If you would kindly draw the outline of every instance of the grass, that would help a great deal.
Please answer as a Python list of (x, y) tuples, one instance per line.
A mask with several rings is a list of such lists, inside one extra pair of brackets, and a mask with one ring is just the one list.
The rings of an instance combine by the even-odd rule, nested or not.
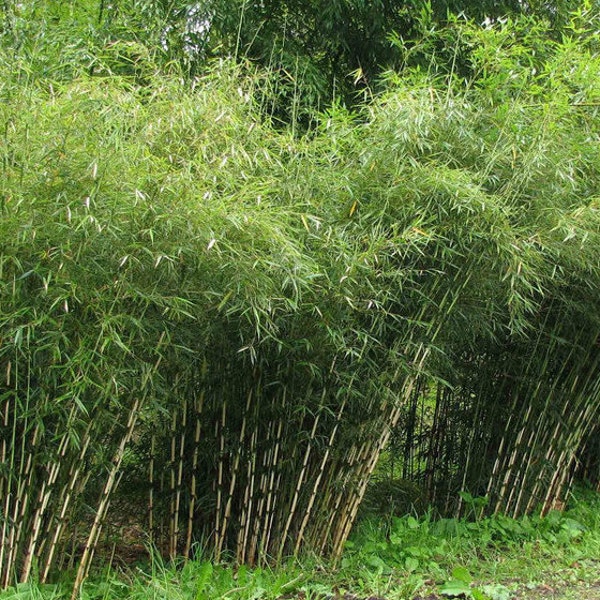
[[(515, 598), (586, 598), (593, 600), (600, 595), (598, 568), (600, 561), (600, 496), (592, 492), (579, 490), (565, 513), (551, 512), (546, 518), (530, 517), (516, 520), (501, 516), (477, 520), (433, 519), (430, 513), (419, 518), (409, 515), (388, 518), (378, 517), (363, 520), (356, 529), (339, 564), (335, 565), (311, 557), (290, 561), (276, 569), (235, 567), (228, 563), (216, 564), (200, 559), (182, 564), (167, 564), (156, 553), (150, 562), (131, 566), (127, 570), (96, 572), (84, 586), (80, 598), (87, 600), (115, 600), (120, 598), (162, 600), (218, 600), (281, 599), (294, 600), (383, 598), (390, 600), (434, 599), (443, 597), (472, 598), (476, 600), (509, 600)], [(51, 585), (23, 584), (0, 593), (0, 600), (58, 600), (70, 595), (70, 574), (65, 573), (62, 581)]]
[(376, 523), (363, 523), (363, 530), (357, 531), (342, 565), (347, 571), (360, 573), (359, 580), (369, 581), (368, 573), (379, 572), (378, 584), (387, 578), (390, 582), (381, 594), (391, 598), (411, 598), (410, 594), (397, 593), (398, 585), (406, 587), (412, 580), (414, 586), (448, 594), (452, 591), (451, 582), (468, 584), (476, 589), (487, 589), (493, 599), (491, 592), (515, 592), (521, 588), (535, 589), (544, 583), (552, 588), (579, 583), (593, 584), (597, 579), (597, 563), (600, 556), (600, 526), (598, 497), (590, 495), (573, 500), (572, 508), (563, 514), (552, 512), (546, 518), (532, 517), (515, 520), (500, 515), (475, 521), (450, 519), (432, 520), (429, 516), (419, 519), (412, 517), (392, 518), (387, 528), (378, 528)]

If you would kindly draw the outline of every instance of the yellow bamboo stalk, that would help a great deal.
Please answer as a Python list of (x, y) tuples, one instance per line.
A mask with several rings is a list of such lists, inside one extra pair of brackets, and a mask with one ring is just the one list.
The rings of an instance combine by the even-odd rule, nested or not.
[(508, 465), (502, 469), (504, 475), (502, 483), (493, 512), (497, 515), (501, 510), (506, 498), (506, 491), (513, 475), (513, 470), (518, 454), (518, 449), (520, 448), (521, 442), (526, 431), (526, 426), (532, 411), (532, 402), (528, 406), (527, 410), (514, 444), (508, 458)]
[(82, 447), (76, 462), (73, 463), (69, 472), (69, 483), (66, 493), (62, 499), (62, 506), (50, 545), (48, 553), (41, 572), (40, 582), (45, 583), (48, 577), (55, 551), (66, 521), (67, 511), (70, 505), (71, 500), (75, 494), (75, 488), (79, 479), (82, 465), (85, 459), (91, 438), (89, 434), (91, 427), (91, 422), (87, 428)]
[(215, 551), (218, 557), (221, 553), (231, 513), (232, 504), (237, 478), (244, 441), (248, 416), (253, 396), (253, 390), (248, 391), (245, 410), (242, 421), (237, 449), (231, 471), (231, 477), (221, 528), (223, 534), (218, 539)]
[[(8, 519), (4, 518), (2, 524), (0, 531), (0, 581), (2, 581), (4, 572), (4, 558), (6, 550)], [(5, 500), (4, 515), (8, 515), (10, 492), (10, 483), (9, 479), (11, 475), (9, 472), (6, 477), (0, 476), (0, 501)], [(9, 423), (10, 401), (9, 396), (5, 403), (1, 421), (5, 430), (8, 430)], [(8, 447), (6, 438), (3, 435), (0, 450), (0, 464), (7, 465), (7, 449)], [(10, 379), (11, 361), (8, 361), (6, 376), (6, 386), (10, 387)]]
[(150, 544), (154, 545), (154, 487), (155, 483), (154, 479), (156, 435), (152, 434), (151, 438), (150, 455), (148, 476), (149, 478), (148, 503), (148, 532), (150, 540)]
[(314, 504), (322, 477), (331, 451), (333, 447), (334, 442), (345, 406), (345, 399), (344, 399), (336, 416), (336, 422), (329, 437), (327, 446), (319, 466), (318, 473), (315, 480), (311, 494), (309, 498), (297, 537), (294, 549), (294, 556), (298, 555), (304, 536), (304, 532), (311, 516), (312, 509)]
[(254, 515), (249, 511), (249, 515), (252, 514), (252, 518), (248, 520), (248, 526), (246, 532), (246, 541), (245, 541), (247, 561), (250, 566), (255, 566), (258, 540), (258, 531), (260, 524), (260, 516), (261, 498), (256, 499), (257, 490), (260, 490), (260, 484), (257, 484), (257, 453), (256, 442), (259, 432), (257, 426), (254, 448), (252, 454), (251, 498), (251, 504), (250, 509), (254, 509)]
[(184, 399), (182, 410), (181, 431), (179, 442), (179, 458), (177, 476), (177, 482), (175, 498), (175, 511), (174, 518), (173, 541), (174, 556), (177, 556), (179, 545), (180, 526), (179, 521), (180, 504), (182, 487), (183, 467), (185, 447), (185, 436), (187, 421), (187, 400)]
[[(312, 442), (314, 441), (320, 417), (320, 412), (316, 414), (304, 455), (302, 466), (298, 478), (288, 516), (286, 520), (284, 528), (282, 532), (278, 554), (278, 561), (281, 561), (285, 548), (286, 541), (289, 533), (292, 521), (294, 517), (301, 491), (304, 481), (312, 448)], [(323, 396), (322, 401), (325, 400)]]
[(262, 565), (263, 559), (263, 548), (262, 539), (259, 538), (260, 532), (268, 514), (267, 499), (269, 480), (271, 472), (273, 449), (271, 442), (273, 434), (274, 422), (271, 420), (268, 427), (265, 448), (262, 453), (262, 457), (260, 473), (260, 481), (258, 487), (258, 501), (251, 539), (251, 545), (258, 557), (258, 563)]
[(175, 470), (176, 448), (177, 409), (173, 409), (170, 432), (171, 433), (170, 448), (169, 475), (169, 495), (170, 499), (169, 522), (169, 556), (172, 561), (175, 559), (176, 555), (175, 526), (175, 498), (176, 476)]
[[(357, 491), (353, 502), (340, 534), (334, 543), (332, 553), (334, 560), (338, 560), (342, 553), (343, 547), (353, 525), (369, 481), (377, 463), (382, 450), (386, 446), (394, 426), (396, 425), (401, 413), (401, 408), (396, 399), (396, 403), (392, 407), (388, 421), (383, 423), (383, 430), (370, 457), (367, 459), (365, 472), (360, 478)], [(411, 377), (405, 384), (402, 395), (404, 401), (409, 399), (417, 382), (416, 377)], [(415, 363), (418, 363), (417, 373), (420, 371), (427, 356), (428, 350), (423, 350), (422, 344), (417, 351)]]
[(256, 443), (258, 435), (258, 426), (256, 426), (250, 439), (250, 456), (248, 461), (247, 476), (248, 476), (245, 493), (245, 500), (238, 538), (238, 545), (237, 558), (240, 563), (248, 563), (252, 566), (252, 562), (249, 556), (249, 538), (250, 530), (253, 514), (254, 492), (256, 465)]
[[(216, 501), (215, 524), (215, 559), (217, 562), (220, 558), (220, 553), (216, 550), (223, 547), (225, 532), (221, 531), (220, 527), (222, 522), (222, 505), (223, 485), (224, 463), (225, 441), (225, 428), (226, 420), (227, 400), (225, 399), (222, 405), (222, 411), (220, 425), (219, 452), (216, 489)], [(215, 424), (217, 437), (219, 437), (219, 420)]]
[(345, 473), (339, 486), (339, 490), (335, 496), (330, 511), (330, 515), (326, 526), (323, 530), (321, 537), (321, 541), (318, 547), (319, 554), (323, 554), (328, 546), (330, 539), (330, 535), (335, 522), (340, 519), (340, 512), (341, 514), (340, 506), (345, 493), (346, 486), (347, 486), (352, 472), (350, 468), (348, 468)]
[(11, 485), (8, 486), (5, 506), (6, 510), (5, 514), (10, 515), (10, 498), (14, 495), (14, 503), (12, 509), (12, 518), (4, 519), (3, 536), (5, 532), (5, 527), (9, 520), (13, 523), (6, 537), (2, 537), (2, 548), (7, 541), (6, 568), (4, 575), (3, 587), (8, 587), (10, 580), (11, 574), (15, 574), (18, 555), (17, 549), (22, 542), (21, 538), (24, 530), (28, 530), (29, 521), (26, 517), (29, 504), (30, 492), (33, 488), (32, 482), (33, 474), (33, 459), (39, 439), (39, 426), (36, 426), (32, 436), (32, 448), (28, 453), (25, 466), (21, 465), (19, 472), (15, 493), (11, 495)]
[(61, 465), (64, 461), (66, 450), (68, 446), (68, 434), (64, 434), (59, 445), (58, 456), (56, 461), (50, 467), (46, 469), (47, 477), (43, 482), (40, 489), (37, 507), (32, 519), (32, 531), (30, 537), (30, 541), (24, 556), (20, 579), (22, 583), (28, 582), (37, 545), (39, 542), (39, 535), (41, 527), (43, 523), (43, 519), (52, 491), (60, 470)]
[[(270, 468), (270, 475), (267, 495), (266, 514), (263, 530), (261, 537), (261, 544), (262, 546), (261, 555), (266, 557), (269, 552), (271, 534), (272, 534), (276, 500), (277, 496), (276, 491), (279, 487), (281, 476), (281, 472), (278, 461), (280, 452), (281, 442), (283, 427), (283, 420), (279, 419), (275, 445), (273, 450)], [(275, 484), (275, 473), (277, 469), (279, 472), (277, 478), (277, 484)], [(285, 404), (285, 391), (283, 401)]]
[(197, 498), (197, 488), (196, 473), (198, 464), (199, 452), (199, 446), (201, 434), (201, 418), (204, 400), (204, 390), (202, 390), (199, 399), (195, 402), (196, 412), (196, 423), (194, 439), (194, 448), (192, 462), (192, 470), (190, 486), (190, 500), (188, 510), (188, 519), (186, 540), (184, 552), (185, 560), (189, 559), (190, 555), (192, 540), (195, 505)]
[(72, 593), (71, 600), (76, 600), (82, 585), (87, 575), (88, 569), (109, 504), (111, 495), (118, 475), (126, 448), (132, 437), (138, 414), (141, 403), (140, 399), (136, 398), (129, 414), (126, 431), (121, 440), (113, 459), (111, 468), (105, 484), (92, 527), (88, 536), (76, 575)]

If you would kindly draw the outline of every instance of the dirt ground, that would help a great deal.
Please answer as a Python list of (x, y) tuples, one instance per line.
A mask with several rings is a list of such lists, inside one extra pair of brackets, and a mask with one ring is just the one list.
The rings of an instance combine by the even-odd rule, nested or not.
[[(563, 584), (553, 587), (549, 585), (542, 584), (535, 586), (522, 586), (508, 596), (508, 600), (600, 600), (600, 578), (597, 582), (589, 583), (580, 582), (571, 584)], [(323, 596), (323, 600), (388, 600), (378, 596), (363, 596), (347, 593)], [(449, 600), (449, 596), (443, 596), (433, 592), (426, 592), (416, 596), (412, 600)], [(283, 596), (280, 600), (306, 600), (306, 596), (302, 593)], [(457, 600), (463, 599), (467, 600), (465, 596), (460, 596)]]
[[(509, 600), (600, 600), (600, 582), (592, 586), (584, 584), (580, 585), (576, 584), (563, 587), (555, 588), (548, 586), (538, 586), (532, 589), (524, 588), (513, 593), (509, 596)], [(443, 596), (434, 593), (423, 596), (416, 596), (413, 600), (449, 600), (447, 596)]]
[[(509, 596), (509, 600), (600, 600), (600, 579), (593, 583), (587, 583), (563, 584), (553, 587), (549, 585), (538, 585), (534, 587), (527, 586), (523, 586)], [(432, 593), (421, 596), (417, 595), (413, 600), (448, 600), (448, 596), (442, 596)]]
[(569, 584), (555, 587), (544, 585), (538, 586), (532, 589), (523, 589), (518, 591), (514, 596), (515, 599), (524, 600), (600, 600), (600, 580), (593, 583), (585, 583)]

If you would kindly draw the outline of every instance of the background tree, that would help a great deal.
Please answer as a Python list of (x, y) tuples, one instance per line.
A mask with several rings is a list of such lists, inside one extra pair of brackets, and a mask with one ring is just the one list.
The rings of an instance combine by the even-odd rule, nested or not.
[[(3, 33), (12, 37), (14, 47), (46, 45), (45, 60), (55, 68), (76, 62), (98, 73), (138, 74), (142, 54), (150, 52), (166, 61), (176, 61), (192, 75), (202, 72), (210, 59), (228, 57), (246, 60), (272, 71), (273, 77), (264, 101), (266, 109), (280, 120), (310, 122), (309, 112), (316, 108), (321, 110), (339, 100), (350, 107), (359, 104), (371, 93), (380, 90), (381, 75), (391, 69), (396, 70), (415, 64), (443, 71), (469, 73), (469, 49), (461, 45), (455, 33), (443, 30), (458, 16), (480, 23), (498, 18), (523, 14), (546, 20), (548, 38), (558, 38), (568, 19), (570, 4), (565, 0), (527, 3), (509, 0), (498, 2), (395, 0), (274, 1), (270, 0), (206, 0), (195, 2), (180, 0), (135, 0), (71, 2), (56, 3), (37, 0), (27, 3), (5, 3)], [(58, 53), (69, 60), (50, 60), (51, 52)]]

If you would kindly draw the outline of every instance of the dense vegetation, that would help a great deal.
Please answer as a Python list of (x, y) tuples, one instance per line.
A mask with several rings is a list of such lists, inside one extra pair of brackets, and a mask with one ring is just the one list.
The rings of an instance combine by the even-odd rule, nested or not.
[[(600, 86), (595, 7), (587, 3), (575, 14), (552, 7), (553, 24), (530, 7), (527, 14), (481, 24), (426, 8), (375, 37), (370, 69), (388, 64), (375, 50), (385, 47), (395, 68), (370, 87), (371, 74), (348, 58), (334, 61), (344, 73), (355, 66), (362, 98), (353, 97), (349, 81), (334, 95), (331, 47), (307, 47), (316, 18), (326, 18), (318, 3), (285, 3), (283, 22), (299, 13), (307, 29), (293, 27), (289, 50), (299, 65), (309, 56), (325, 60), (316, 80), (265, 57), (268, 44), (278, 53), (279, 15), (266, 4), (243, 3), (242, 10), (266, 27), (261, 49), (247, 41), (246, 16), (238, 18), (236, 35), (208, 4), (210, 52), (188, 41), (192, 6), (163, 3), (4, 3), (0, 60), (1, 167), (0, 276), (0, 585), (50, 579), (68, 560), (77, 562), (74, 597), (85, 578), (110, 510), (131, 513), (166, 557), (190, 557), (197, 542), (214, 557), (261, 565), (307, 550), (339, 559), (382, 453), (395, 480), (381, 489), (394, 500), (400, 487), (412, 486), (411, 498), (448, 515), (469, 512), (476, 497), (478, 512), (518, 516), (560, 507), (578, 475), (598, 484), (600, 216)], [(355, 58), (352, 31), (340, 41), (327, 29), (317, 44), (337, 44)], [(365, 27), (367, 3), (338, 3)]]
[[(577, 490), (565, 514), (554, 512), (543, 518), (536, 516), (513, 519), (500, 515), (478, 519), (433, 519), (431, 515), (394, 517), (382, 522), (381, 515), (361, 521), (351, 535), (341, 563), (336, 567), (319, 557), (304, 556), (299, 560), (287, 560), (278, 565), (249, 568), (244, 565), (220, 564), (201, 554), (186, 563), (167, 563), (156, 553), (144, 561), (123, 565), (127, 553), (106, 557), (87, 581), (82, 596), (89, 600), (246, 600), (250, 598), (272, 600), (439, 600), (443, 598), (465, 598), (475, 600), (582, 600), (599, 600), (600, 583), (597, 567), (600, 550), (600, 496)], [(56, 582), (41, 585), (34, 581), (17, 585), (0, 594), (1, 600), (61, 600), (71, 594), (71, 574), (67, 569)], [(113, 570), (105, 568), (112, 558)]]

